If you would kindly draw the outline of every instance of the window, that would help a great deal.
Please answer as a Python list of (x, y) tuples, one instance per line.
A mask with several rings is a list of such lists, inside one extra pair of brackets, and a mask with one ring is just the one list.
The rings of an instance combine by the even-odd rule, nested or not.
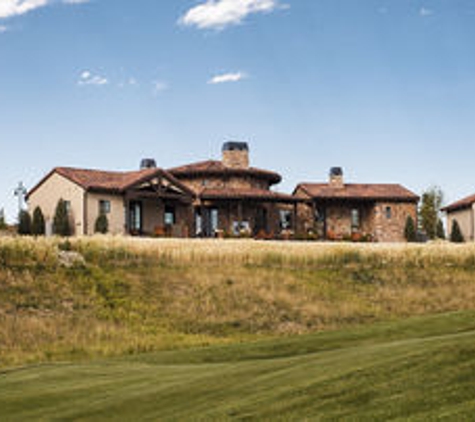
[(99, 212), (101, 215), (105, 214), (109, 214), (111, 210), (111, 205), (110, 201), (106, 200), (100, 200), (99, 203)]
[(164, 223), (166, 226), (170, 226), (174, 225), (176, 221), (175, 208), (175, 207), (170, 206), (166, 206), (165, 209), (164, 219)]
[(218, 209), (214, 208), (213, 207), (210, 211), (210, 216), (211, 234), (214, 236), (219, 229), (219, 214)]
[(67, 213), (70, 213), (71, 211), (71, 202), (66, 200), (64, 202)]
[(386, 217), (387, 219), (391, 219), (392, 217), (392, 208), (389, 206), (387, 206), (385, 211)]
[(351, 214), (351, 223), (352, 229), (357, 230), (360, 228), (360, 211), (357, 209), (352, 209)]
[(280, 219), (280, 226), (282, 230), (287, 230), (291, 229), (292, 218), (292, 214), (290, 210), (281, 210), (279, 211)]

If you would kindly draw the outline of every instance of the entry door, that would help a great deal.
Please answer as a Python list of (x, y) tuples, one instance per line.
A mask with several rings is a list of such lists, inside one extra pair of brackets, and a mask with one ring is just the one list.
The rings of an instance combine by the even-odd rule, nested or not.
[(142, 202), (138, 201), (132, 201), (129, 205), (129, 230), (131, 234), (142, 234), (143, 228), (143, 207)]

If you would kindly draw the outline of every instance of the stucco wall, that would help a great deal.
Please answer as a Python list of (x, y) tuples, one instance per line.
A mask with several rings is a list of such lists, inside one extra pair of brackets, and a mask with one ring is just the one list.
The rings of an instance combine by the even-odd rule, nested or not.
[(54, 172), (37, 190), (32, 193), (28, 199), (28, 210), (32, 215), (35, 208), (39, 206), (44, 214), (47, 234), (51, 234), (53, 221), (57, 204), (60, 199), (70, 202), (71, 206), (70, 211), (71, 222), (74, 230), (74, 234), (80, 235), (84, 234), (84, 189), (60, 175)]
[(468, 208), (449, 213), (447, 216), (447, 226), (448, 236), (450, 236), (453, 222), (455, 219), (458, 223), (465, 240), (468, 241), (473, 241), (474, 230), (473, 225), (474, 224), (475, 212), (474, 208)]
[(87, 220), (87, 234), (94, 234), (95, 223), (99, 214), (99, 201), (103, 200), (110, 201), (111, 207), (110, 212), (107, 216), (109, 224), (109, 233), (116, 235), (125, 233), (125, 212), (123, 196), (117, 195), (94, 193), (87, 193), (86, 198), (87, 208), (86, 212)]

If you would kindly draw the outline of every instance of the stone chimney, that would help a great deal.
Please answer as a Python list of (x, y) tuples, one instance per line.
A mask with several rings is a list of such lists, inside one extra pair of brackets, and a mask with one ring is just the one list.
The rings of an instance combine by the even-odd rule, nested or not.
[(249, 148), (247, 142), (227, 142), (223, 144), (222, 151), (222, 162), (225, 167), (239, 169), (245, 169), (249, 168)]
[(343, 169), (340, 167), (332, 167), (330, 171), (330, 174), (329, 185), (334, 188), (343, 188), (344, 186)]

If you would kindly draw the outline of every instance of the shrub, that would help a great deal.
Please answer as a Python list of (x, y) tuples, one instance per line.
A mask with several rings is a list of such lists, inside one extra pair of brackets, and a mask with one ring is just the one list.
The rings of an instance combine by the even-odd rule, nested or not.
[(464, 241), (464, 237), (462, 233), (459, 225), (457, 221), (458, 220), (453, 220), (451, 233), (450, 237), (450, 241), (456, 243), (463, 243)]
[(45, 233), (45, 221), (43, 213), (40, 207), (36, 207), (34, 210), (31, 228), (31, 234), (35, 236), (43, 236)]
[(61, 236), (66, 237), (71, 235), (71, 227), (66, 202), (62, 199), (60, 199), (57, 205), (53, 222), (53, 230), (54, 234)]
[(18, 234), (21, 235), (30, 235), (31, 233), (31, 217), (30, 215), (27, 211), (23, 210), (19, 212), (18, 227)]
[(446, 238), (446, 236), (444, 226), (442, 220), (439, 219), (437, 225), (436, 237), (439, 239), (445, 240)]
[(95, 222), (95, 233), (106, 234), (108, 233), (109, 229), (109, 224), (108, 219), (106, 214), (102, 213), (100, 213)]
[(5, 214), (3, 209), (0, 209), (0, 230), (6, 230), (7, 228), (7, 226), (5, 218)]
[(414, 219), (410, 216), (408, 216), (406, 220), (404, 235), (407, 242), (416, 242), (417, 238), (417, 234)]

